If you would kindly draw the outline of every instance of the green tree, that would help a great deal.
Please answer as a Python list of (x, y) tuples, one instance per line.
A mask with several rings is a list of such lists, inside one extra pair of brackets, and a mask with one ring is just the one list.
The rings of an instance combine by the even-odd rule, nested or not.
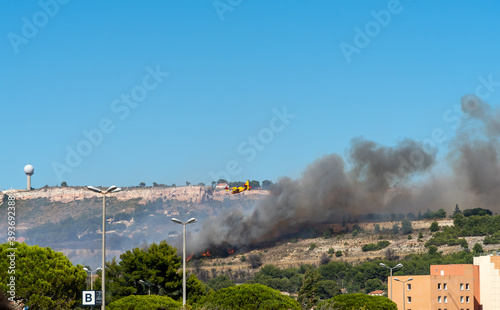
[(273, 184), (273, 182), (269, 180), (265, 180), (263, 181), (262, 182), (262, 189), (266, 190), (270, 189), (270, 188)]
[(398, 224), (396, 224), (398, 223), (394, 224), (392, 228), (392, 232), (393, 234), (397, 234), (398, 233), (400, 228)]
[(482, 253), (483, 251), (483, 246), (482, 248), (481, 244), (477, 243), (473, 246), (473, 253)]
[(430, 228), (431, 232), (434, 232), (439, 231), (439, 226), (437, 222), (435, 221), (434, 220), (431, 224)]
[(230, 279), (227, 275), (220, 275), (215, 278), (210, 279), (207, 283), (206, 282), (208, 288), (217, 291), (224, 288), (235, 286), (235, 282)]
[(325, 300), (341, 294), (341, 291), (336, 282), (331, 280), (321, 280), (316, 283), (317, 287), (317, 293), (320, 299)]
[(68, 187), (67, 182), (63, 181), (61, 184), (61, 187), (67, 187), (67, 185)]
[(279, 291), (275, 290), (260, 284), (245, 284), (222, 289), (212, 294), (207, 295), (203, 307), (206, 309), (228, 309), (251, 310), (259, 310), (270, 309), (281, 310), (290, 309), (299, 310), (301, 309), (299, 303), (290, 297), (282, 295)]
[(249, 185), (253, 188), (251, 189), (256, 189), (260, 188), (260, 182), (256, 180), (253, 180), (249, 182)]
[[(45, 248), (37, 246), (30, 246), (24, 243), (8, 243), (0, 244), (0, 251), (2, 259), (0, 261), (0, 290), (7, 292), (7, 297), (13, 297), (14, 300), (28, 300), (24, 303), (32, 309), (72, 309), (77, 305), (81, 304), (81, 291), (85, 289), (87, 276), (81, 265), (74, 266), (69, 259), (60, 252), (56, 252), (49, 248)], [(15, 269), (9, 269), (12, 256), (14, 257), (15, 265)], [(15, 281), (15, 291), (11, 291), (9, 285), (10, 281)], [(13, 292), (14, 296), (10, 295), (9, 291)], [(16, 248), (15, 252), (9, 249)]]
[(374, 231), (377, 235), (379, 233), (381, 229), (380, 230), (380, 225), (379, 224), (375, 224), (374, 227)]
[(365, 292), (368, 293), (369, 293), (373, 291), (383, 289), (383, 285), (380, 279), (376, 278), (371, 278), (373, 279), (368, 279), (365, 283)]
[(146, 183), (144, 182), (140, 182), (139, 185), (139, 187), (143, 188), (146, 187)]
[(190, 274), (188, 278), (186, 280), (186, 285), (187, 303), (192, 304), (196, 303), (197, 302), (205, 296), (206, 288), (204, 284), (199, 280), (198, 279), (195, 274)]
[(404, 220), (402, 221), (401, 230), (404, 235), (412, 233), (413, 231), (412, 223), (411, 222), (407, 220)]
[(438, 254), (438, 247), (437, 247), (433, 245), (432, 245), (428, 247), (428, 253), (429, 255), (433, 255)]
[[(118, 264), (115, 259), (106, 264), (106, 300), (112, 301), (133, 293), (142, 294), (147, 294), (147, 289), (139, 283), (139, 279), (153, 284), (150, 286), (151, 294), (162, 295), (166, 295), (173, 298), (178, 298), (182, 293), (182, 279), (181, 275), (178, 271), (181, 264), (180, 259), (175, 248), (163, 241), (158, 244), (154, 243), (145, 248), (135, 248), (120, 255), (120, 261)], [(96, 288), (100, 289), (100, 280), (96, 280)]]
[(335, 253), (336, 258), (337, 257), (341, 257), (342, 255), (342, 251), (341, 250), (337, 250)]
[(339, 295), (318, 304), (316, 310), (338, 310), (342, 309), (357, 310), (397, 310), (397, 305), (386, 297), (380, 296), (372, 296), (365, 294), (361, 294), (353, 294)]
[(458, 214), (462, 214), (462, 212), (459, 208), (458, 204), (457, 203), (455, 209), (453, 213), (453, 217), (454, 217)]
[(439, 209), (439, 210), (433, 213), (433, 218), (446, 218), (446, 211), (442, 208)]
[(303, 283), (298, 293), (298, 300), (303, 309), (309, 309), (315, 305), (319, 301), (318, 285), (318, 281), (320, 277), (320, 274), (317, 269), (313, 270), (310, 270), (305, 273)]
[(182, 303), (174, 300), (171, 298), (166, 296), (148, 295), (131, 295), (112, 302), (106, 308), (110, 310), (150, 310), (173, 309), (182, 309)]

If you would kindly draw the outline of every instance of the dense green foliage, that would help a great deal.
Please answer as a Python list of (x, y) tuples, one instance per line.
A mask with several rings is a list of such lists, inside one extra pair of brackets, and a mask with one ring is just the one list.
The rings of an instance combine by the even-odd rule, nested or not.
[(178, 302), (169, 297), (165, 296), (149, 295), (132, 295), (119, 299), (111, 303), (107, 307), (107, 309), (112, 310), (159, 310), (182, 309), (182, 302)]
[[(12, 280), (15, 285), (15, 300), (25, 300), (25, 304), (31, 307), (29, 309), (72, 309), (81, 303), (81, 291), (85, 289), (87, 275), (80, 265), (74, 266), (66, 256), (49, 248), (44, 248), (37, 246), (30, 246), (24, 243), (15, 243), (1, 243), (0, 248), (1, 257), (0, 262), (0, 289), (6, 292), (10, 291), (10, 281)], [(13, 266), (11, 264), (11, 257), (15, 257)], [(15, 247), (15, 251), (9, 249)], [(9, 269), (9, 265), (15, 267)], [(12, 297), (9, 293), (7, 297)], [(15, 252), (14, 256), (10, 255)]]
[(435, 212), (428, 210), (421, 216), (424, 219), (433, 219), (446, 218), (446, 211), (442, 208)]
[(213, 290), (216, 291), (220, 289), (229, 287), (234, 286), (235, 286), (235, 282), (230, 279), (227, 275), (220, 275), (215, 278), (210, 279), (206, 284), (208, 288)]
[(214, 293), (207, 296), (203, 307), (206, 309), (228, 309), (251, 310), (260, 310), (269, 309), (278, 310), (293, 309), (300, 310), (301, 308), (298, 302), (291, 298), (283, 295), (278, 291), (260, 284), (245, 284), (237, 286), (222, 289)]
[(252, 282), (262, 284), (272, 288), (280, 291), (284, 291), (292, 293), (296, 293), (300, 288), (302, 284), (303, 278), (303, 274), (300, 269), (296, 268), (281, 269), (272, 265), (267, 265), (263, 267), (256, 273)]
[(480, 213), (485, 215), (471, 215), (467, 217), (460, 213), (456, 213), (453, 217), (454, 225), (450, 227), (443, 227), (442, 231), (434, 233), (433, 237), (426, 243), (426, 247), (431, 245), (440, 246), (445, 244), (450, 246), (453, 245), (460, 245), (465, 248), (468, 247), (467, 242), (461, 237), (470, 236), (485, 236), (483, 243), (486, 244), (496, 244), (500, 243), (500, 215), (491, 216), (483, 209), (471, 209), (476, 211), (473, 213)]
[(366, 252), (367, 251), (373, 251), (380, 250), (390, 245), (390, 243), (391, 242), (383, 240), (385, 241), (380, 241), (376, 244), (372, 243), (366, 244), (362, 246), (362, 251)]
[(468, 217), (474, 215), (484, 216), (485, 215), (491, 215), (493, 214), (491, 210), (487, 209), (477, 208), (473, 208), (475, 209), (467, 209), (463, 211), (463, 215), (466, 217)]
[(372, 296), (364, 294), (348, 294), (346, 295), (339, 295), (323, 302), (319, 303), (316, 309), (319, 310), (341, 310), (345, 309), (354, 310), (397, 310), (397, 305), (386, 297), (380, 296)]
[[(137, 248), (127, 251), (121, 255), (119, 263), (114, 259), (106, 264), (106, 300), (110, 302), (132, 294), (144, 295), (148, 293), (149, 287), (152, 294), (159, 295), (165, 295), (176, 299), (182, 297), (182, 274), (179, 270), (181, 262), (176, 250), (164, 241), (158, 244), (153, 243), (146, 249)], [(198, 299), (200, 294), (204, 294), (205, 288), (192, 274), (187, 281), (187, 288), (188, 300)], [(100, 277), (95, 282), (96, 289), (100, 289)], [(150, 283), (150, 286), (142, 285), (139, 281), (140, 280)]]

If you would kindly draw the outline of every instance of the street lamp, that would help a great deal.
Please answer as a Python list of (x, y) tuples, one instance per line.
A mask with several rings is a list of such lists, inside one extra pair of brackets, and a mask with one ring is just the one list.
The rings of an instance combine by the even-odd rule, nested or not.
[(391, 285), (390, 296), (391, 302), (392, 300), (392, 270), (394, 269), (403, 267), (404, 266), (400, 263), (393, 267), (389, 267), (386, 265), (382, 263), (379, 264), (379, 265), (388, 269), (390, 269)]
[(151, 284), (146, 282), (142, 280), (140, 280), (137, 282), (148, 285), (148, 295), (150, 295), (150, 292)]
[(113, 185), (106, 190), (101, 190), (93, 186), (87, 186), (87, 189), (99, 193), (103, 195), (103, 207), (102, 214), (103, 212), (102, 225), (102, 280), (102, 305), (100, 309), (105, 310), (105, 238), (106, 240), (105, 233), (105, 226), (106, 222), (105, 211), (105, 198), (106, 194), (118, 192), (122, 190), (116, 186)]
[[(85, 267), (82, 269), (86, 271), (91, 273), (90, 274), (91, 280), (90, 278), (91, 286), (91, 290), (93, 290), (93, 279), (94, 281), (92, 274), (95, 274), (97, 271), (103, 269), (100, 267), (97, 268), (93, 271), (89, 270), (89, 269)], [(93, 304), (91, 307), (92, 310), (94, 309), (94, 308)]]
[(172, 217), (172, 221), (179, 224), (183, 225), (183, 308), (185, 307), (186, 299), (186, 290), (185, 265), (186, 260), (185, 253), (186, 253), (185, 246), (186, 224), (187, 225), (188, 224), (197, 222), (197, 218), (193, 218), (189, 219), (186, 223), (184, 223), (178, 219)]
[[(402, 281), (396, 278), (393, 279), (399, 282), (402, 282), (403, 284), (403, 301), (404, 309), (402, 310), (405, 310), (406, 301), (405, 298), (405, 283), (413, 280), (413, 278), (409, 278), (405, 281)], [(391, 288), (392, 290), (392, 285)]]
[(94, 271), (88, 269), (88, 268), (85, 267), (82, 269), (88, 272), (90, 272), (91, 279), (90, 283), (91, 281), (91, 290), (93, 290), (93, 276), (91, 275), (96, 274), (96, 272), (102, 269), (101, 267), (96, 268)]

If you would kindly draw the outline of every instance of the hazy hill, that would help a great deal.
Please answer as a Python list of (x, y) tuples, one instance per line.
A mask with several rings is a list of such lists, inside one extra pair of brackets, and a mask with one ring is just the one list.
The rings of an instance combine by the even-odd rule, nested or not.
[[(185, 220), (191, 217), (196, 217), (201, 221), (207, 217), (216, 215), (228, 208), (250, 208), (259, 198), (268, 193), (263, 190), (255, 190), (236, 195), (232, 195), (224, 190), (215, 190), (210, 187), (193, 186), (173, 187), (125, 188), (120, 192), (106, 197), (107, 241), (108, 254), (110, 258), (142, 243), (170, 239), (172, 243), (177, 242), (181, 226), (170, 221), (173, 216)], [(44, 188), (30, 191), (16, 190), (5, 191), (0, 206), (0, 239), (7, 240), (7, 196), (15, 197), (16, 206), (16, 237), (30, 244), (37, 244), (41, 246), (49, 246), (55, 250), (64, 252), (74, 262), (85, 264), (97, 263), (100, 256), (101, 242), (102, 196), (82, 187)], [(191, 230), (196, 231), (197, 226), (192, 226)]]

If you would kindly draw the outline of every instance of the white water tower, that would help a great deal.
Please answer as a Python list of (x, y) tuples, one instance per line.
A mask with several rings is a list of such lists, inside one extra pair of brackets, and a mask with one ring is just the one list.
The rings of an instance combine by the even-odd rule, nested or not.
[(34, 168), (33, 166), (28, 164), (24, 167), (24, 171), (27, 176), (27, 190), (31, 190), (31, 175), (35, 174), (34, 173)]

